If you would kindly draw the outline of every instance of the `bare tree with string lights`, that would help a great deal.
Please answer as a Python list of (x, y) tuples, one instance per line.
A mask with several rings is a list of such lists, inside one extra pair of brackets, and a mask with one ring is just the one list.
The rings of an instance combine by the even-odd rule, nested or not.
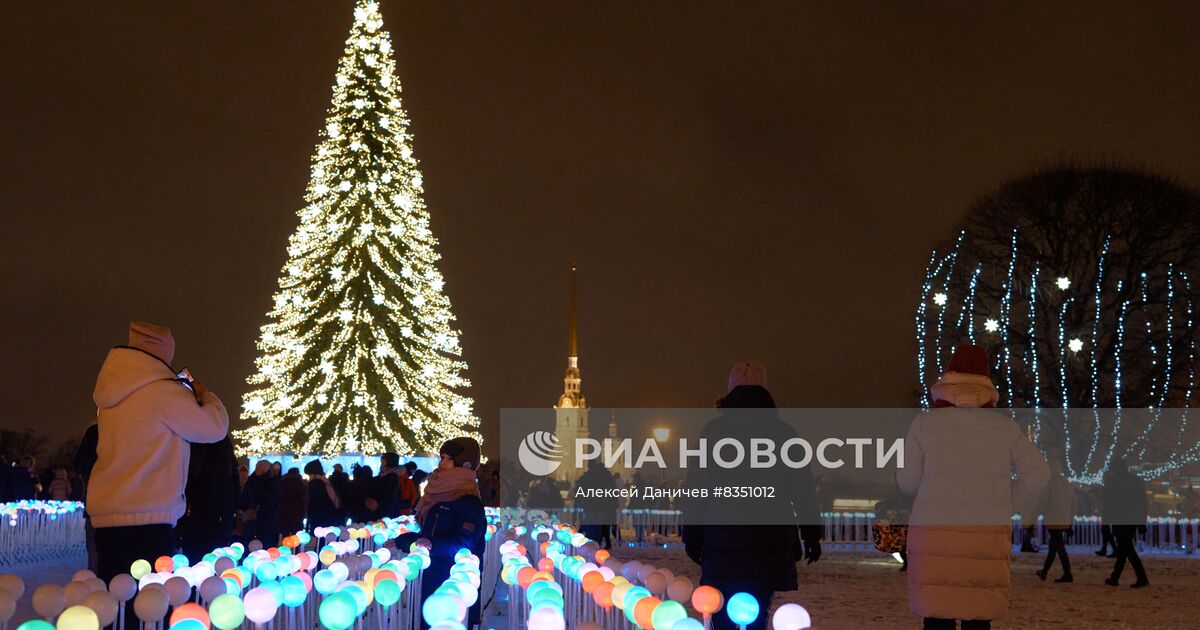
[(929, 406), (928, 386), (940, 374), (956, 344), (969, 340), (989, 349), (1003, 407), (1041, 410), (1028, 416), (1032, 436), (1043, 450), (1064, 458), (1073, 480), (1096, 483), (1116, 460), (1125, 460), (1147, 478), (1200, 460), (1197, 426), (1187, 416), (1196, 394), (1198, 321), (1194, 312), (1200, 298), (1200, 192), (1164, 177), (1128, 168), (1062, 166), (1010, 181), (975, 203), (955, 237), (934, 250), (928, 263), (915, 320), (922, 405)]

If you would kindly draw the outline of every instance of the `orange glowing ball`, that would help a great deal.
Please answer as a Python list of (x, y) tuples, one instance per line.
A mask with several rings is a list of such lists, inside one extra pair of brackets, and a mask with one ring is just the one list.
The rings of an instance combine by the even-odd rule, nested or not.
[(634, 618), (636, 623), (642, 628), (646, 630), (653, 630), (652, 616), (655, 608), (663, 601), (653, 596), (648, 596), (636, 601), (634, 612)]
[(602, 566), (610, 557), (611, 555), (609, 551), (605, 549), (601, 549), (595, 552), (595, 561), (597, 564)]
[(545, 556), (549, 545), (549, 541), (540, 543), (539, 550), (541, 555)]
[(382, 569), (374, 574), (374, 584), (378, 584), (380, 581), (385, 580), (397, 581), (397, 576), (391, 569)]
[(544, 557), (538, 561), (538, 567), (539, 571), (552, 572), (554, 568), (553, 560)]
[(169, 624), (174, 625), (185, 619), (194, 619), (202, 623), (205, 627), (209, 627), (210, 623), (209, 615), (206, 609), (202, 606), (196, 603), (186, 603), (175, 608), (169, 619)]
[(154, 568), (156, 572), (174, 572), (174, 562), (172, 558), (168, 556), (159, 556), (154, 562)]
[(532, 581), (546, 580), (544, 581), (553, 581), (553, 576), (551, 572), (547, 571), (537, 571), (534, 576)]
[(582, 590), (586, 593), (592, 593), (596, 587), (605, 582), (603, 575), (597, 571), (592, 570), (585, 574), (581, 579)]
[(232, 579), (237, 582), (240, 586), (244, 586), (243, 581), (242, 574), (238, 571), (234, 569), (229, 569), (222, 572), (220, 577), (224, 578), (228, 578)]
[(593, 590), (591, 594), (596, 604), (605, 609), (611, 608), (613, 604), (613, 592), (615, 584), (608, 582), (602, 582)]
[(279, 557), (280, 553), (277, 547), (272, 547), (267, 550), (269, 557), (273, 560)]
[(525, 566), (518, 570), (517, 575), (517, 583), (522, 588), (527, 588), (534, 578), (537, 572), (533, 567)]
[(720, 591), (710, 586), (699, 586), (693, 591), (691, 599), (693, 608), (704, 615), (711, 615), (721, 610), (724, 604), (724, 597)]

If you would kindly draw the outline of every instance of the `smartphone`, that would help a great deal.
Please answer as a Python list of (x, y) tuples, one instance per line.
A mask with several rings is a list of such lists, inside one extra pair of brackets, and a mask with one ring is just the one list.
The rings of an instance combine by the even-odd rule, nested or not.
[(193, 384), (194, 378), (189, 369), (185, 367), (176, 374), (176, 379), (193, 394), (195, 394), (195, 389)]

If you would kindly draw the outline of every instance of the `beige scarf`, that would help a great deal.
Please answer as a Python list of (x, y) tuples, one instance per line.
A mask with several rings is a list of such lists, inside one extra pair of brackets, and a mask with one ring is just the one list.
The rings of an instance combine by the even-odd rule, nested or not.
[(448, 469), (438, 469), (429, 478), (424, 493), (416, 507), (416, 520), (419, 525), (424, 526), (426, 517), (429, 511), (438, 504), (452, 501), (467, 495), (480, 496), (475, 471), (468, 468), (457, 467)]

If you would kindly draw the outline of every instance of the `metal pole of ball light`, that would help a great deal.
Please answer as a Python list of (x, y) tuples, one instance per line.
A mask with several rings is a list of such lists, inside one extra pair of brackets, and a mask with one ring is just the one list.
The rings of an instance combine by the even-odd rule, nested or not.
[[(670, 437), (670, 429), (665, 427), (658, 427), (653, 430), (653, 435), (655, 440), (660, 446), (668, 441)], [(666, 467), (660, 468), (660, 485), (665, 488), (665, 477)], [(661, 526), (661, 522), (656, 522), (654, 526), (655, 530), (660, 536), (664, 533)], [(658, 516), (654, 521), (660, 521), (661, 516)]]

